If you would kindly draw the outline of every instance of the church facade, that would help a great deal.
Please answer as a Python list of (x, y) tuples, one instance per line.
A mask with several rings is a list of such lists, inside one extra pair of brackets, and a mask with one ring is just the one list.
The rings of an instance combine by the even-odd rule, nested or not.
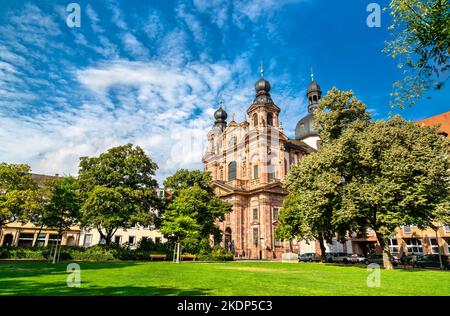
[[(234, 117), (227, 123), (228, 115), (221, 106), (214, 114), (215, 120), (213, 128), (208, 133), (208, 146), (203, 158), (204, 169), (211, 174), (213, 181), (212, 185), (217, 195), (233, 205), (233, 211), (227, 215), (224, 221), (218, 224), (223, 233), (223, 245), (234, 253), (236, 258), (259, 259), (279, 259), (289, 245), (275, 238), (275, 230), (278, 223), (277, 216), (287, 193), (283, 188), (282, 183), (290, 167), (298, 163), (303, 156), (317, 150), (319, 137), (312, 124), (314, 111), (321, 96), (320, 86), (312, 79), (307, 91), (308, 105), (308, 114), (297, 123), (296, 136), (293, 140), (286, 136), (279, 120), (280, 109), (272, 99), (270, 93), (271, 85), (264, 77), (261, 68), (261, 78), (255, 84), (255, 98), (246, 111), (249, 121), (245, 117), (242, 122), (236, 122)], [(298, 252), (299, 244), (295, 242), (293, 250)], [(313, 244), (311, 251), (316, 252)]]

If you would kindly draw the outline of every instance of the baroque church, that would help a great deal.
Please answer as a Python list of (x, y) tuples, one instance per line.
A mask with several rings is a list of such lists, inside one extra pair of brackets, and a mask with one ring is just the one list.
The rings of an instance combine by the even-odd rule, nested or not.
[[(270, 93), (271, 85), (264, 77), (264, 73), (261, 65), (261, 76), (255, 85), (255, 98), (247, 110), (249, 123), (246, 118), (241, 122), (235, 122), (234, 113), (231, 121), (227, 122), (228, 115), (222, 106), (214, 113), (215, 122), (208, 134), (208, 146), (203, 158), (204, 169), (211, 174), (213, 181), (212, 185), (217, 195), (233, 205), (233, 211), (227, 215), (224, 221), (218, 224), (223, 234), (223, 245), (238, 258), (257, 259), (272, 259), (281, 258), (281, 254), (289, 250), (289, 244), (276, 239), (275, 230), (278, 223), (278, 213), (288, 192), (283, 188), (282, 183), (290, 167), (298, 163), (303, 156), (317, 150), (319, 143), (318, 131), (313, 128), (313, 115), (322, 94), (320, 86), (314, 81), (313, 74), (307, 90), (308, 114), (297, 123), (294, 140), (287, 137), (279, 120), (280, 109), (272, 99)], [(293, 250), (298, 252), (298, 242)]]

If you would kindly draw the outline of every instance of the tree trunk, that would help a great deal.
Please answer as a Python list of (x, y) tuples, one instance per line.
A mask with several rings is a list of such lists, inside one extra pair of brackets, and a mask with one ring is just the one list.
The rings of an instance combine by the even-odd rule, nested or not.
[(326, 249), (324, 243), (324, 239), (322, 234), (319, 234), (319, 239), (318, 237), (321, 253), (322, 261), (325, 261), (326, 260), (325, 255)]
[(289, 243), (289, 250), (291, 254), (293, 252), (293, 248), (292, 241), (290, 238)]
[[(43, 225), (41, 225), (37, 235), (37, 237), (34, 241), (32, 247), (35, 247), (37, 240), (38, 242), (39, 236), (41, 234), (43, 227)], [(1, 237), (0, 239), (1, 241)], [(44, 242), (45, 244), (45, 241)]]
[(438, 230), (439, 228), (437, 227), (435, 228), (436, 242), (438, 245), (439, 258), (440, 268), (442, 270), (444, 270), (443, 262), (442, 261), (442, 257), (441, 248), (439, 244), (438, 234)]
[(393, 269), (393, 265), (391, 261), (391, 255), (389, 245), (386, 239), (382, 234), (376, 233), (377, 238), (379, 243), (382, 250), (383, 260), (383, 265), (385, 269)]

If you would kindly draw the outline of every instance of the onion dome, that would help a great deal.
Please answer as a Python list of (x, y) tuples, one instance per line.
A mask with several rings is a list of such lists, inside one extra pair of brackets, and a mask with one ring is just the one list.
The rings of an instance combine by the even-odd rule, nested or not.
[(225, 122), (227, 118), (227, 114), (225, 110), (220, 106), (220, 108), (219, 109), (215, 111), (214, 116), (216, 120), (216, 122)]
[(215, 119), (214, 128), (217, 129), (222, 132), (227, 126), (227, 124), (226, 120), (228, 116), (225, 110), (224, 110), (221, 105), (218, 110), (215, 111), (214, 115)]
[(261, 65), (261, 71), (260, 69), (261, 76), (259, 80), (255, 83), (255, 88), (256, 94), (255, 98), (253, 102), (255, 104), (263, 104), (272, 103), (273, 105), (273, 99), (272, 101), (269, 91), (270, 93), (271, 86), (269, 81), (264, 79), (264, 70), (262, 64)]
[(319, 84), (317, 83), (313, 80), (312, 80), (308, 87), (307, 92), (308, 94), (314, 92), (316, 92), (321, 93), (322, 92)]

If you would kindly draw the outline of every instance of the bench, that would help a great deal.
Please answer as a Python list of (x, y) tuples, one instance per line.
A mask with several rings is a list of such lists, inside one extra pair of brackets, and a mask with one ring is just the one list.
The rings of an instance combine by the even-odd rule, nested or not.
[(193, 261), (197, 260), (197, 256), (196, 255), (188, 254), (184, 254), (186, 255), (181, 255), (181, 260), (184, 261)]
[(165, 262), (167, 255), (165, 254), (150, 254), (149, 256), (151, 261), (155, 260), (153, 259), (160, 260), (164, 260)]

